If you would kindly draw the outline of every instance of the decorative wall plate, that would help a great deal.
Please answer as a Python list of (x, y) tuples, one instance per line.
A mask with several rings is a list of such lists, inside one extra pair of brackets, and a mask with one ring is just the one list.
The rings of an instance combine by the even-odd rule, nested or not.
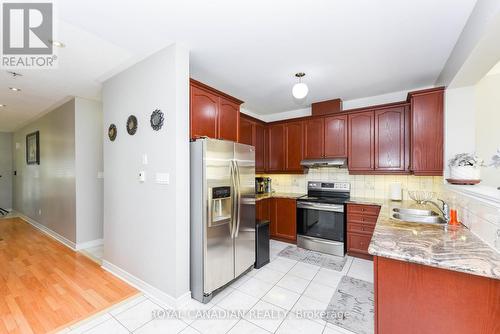
[(131, 114), (128, 118), (127, 123), (127, 131), (129, 135), (133, 135), (136, 133), (138, 124), (136, 116), (132, 115)]
[(150, 119), (151, 128), (152, 126), (153, 130), (157, 131), (161, 129), (164, 123), (164, 115), (162, 111), (158, 109), (157, 109), (152, 112)]
[(110, 124), (109, 128), (108, 129), (108, 136), (111, 141), (114, 141), (116, 139), (117, 133), (117, 129), (115, 125), (116, 124)]

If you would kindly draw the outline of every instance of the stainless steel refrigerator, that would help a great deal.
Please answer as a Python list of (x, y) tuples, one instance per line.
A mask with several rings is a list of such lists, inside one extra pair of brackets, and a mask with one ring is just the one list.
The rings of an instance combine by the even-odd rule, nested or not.
[(191, 185), (191, 207), (190, 282), (192, 297), (200, 302), (207, 303), (216, 291), (229, 283), (253, 266), (255, 261), (255, 148), (251, 146), (228, 141), (209, 139), (200, 139), (190, 143), (191, 165), (190, 175)]

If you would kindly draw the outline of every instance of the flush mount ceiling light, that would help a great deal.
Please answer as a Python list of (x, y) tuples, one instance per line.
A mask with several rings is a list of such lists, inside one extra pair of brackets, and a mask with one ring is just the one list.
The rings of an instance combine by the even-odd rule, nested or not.
[(12, 91), (18, 92), (22, 90), (19, 88), (14, 87), (10, 87), (8, 88)]
[(293, 96), (297, 99), (304, 99), (307, 95), (309, 90), (307, 85), (305, 83), (301, 82), (301, 80), (305, 75), (305, 73), (301, 72), (295, 74), (295, 75), (298, 79), (300, 81), (293, 86), (292, 91)]

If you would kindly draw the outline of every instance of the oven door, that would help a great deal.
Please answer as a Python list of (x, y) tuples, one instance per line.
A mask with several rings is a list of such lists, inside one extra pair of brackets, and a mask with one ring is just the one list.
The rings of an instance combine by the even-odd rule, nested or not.
[(313, 238), (319, 238), (344, 243), (345, 231), (344, 206), (337, 204), (328, 204), (305, 202), (297, 201), (297, 234), (300, 235)]

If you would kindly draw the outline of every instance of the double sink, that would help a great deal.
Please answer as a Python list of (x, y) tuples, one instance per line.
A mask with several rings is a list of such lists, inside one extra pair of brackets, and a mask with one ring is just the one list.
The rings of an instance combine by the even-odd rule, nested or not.
[(392, 218), (403, 221), (410, 222), (429, 224), (446, 224), (446, 220), (433, 210), (424, 209), (406, 208), (393, 208), (391, 214)]

